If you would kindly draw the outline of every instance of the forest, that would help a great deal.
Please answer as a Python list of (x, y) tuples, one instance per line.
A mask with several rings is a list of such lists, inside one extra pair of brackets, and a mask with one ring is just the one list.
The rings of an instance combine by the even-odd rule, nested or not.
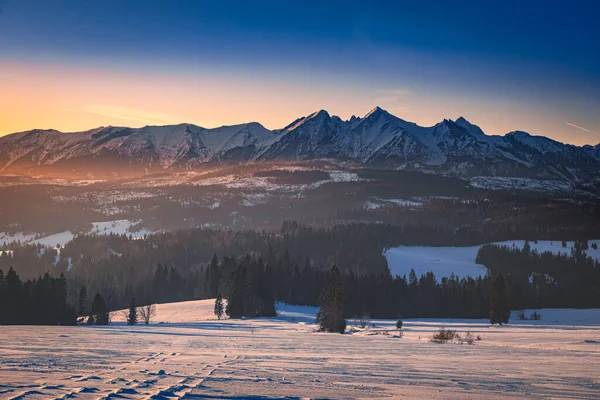
[(249, 317), (274, 314), (273, 301), (316, 306), (327, 283), (327, 274), (332, 265), (338, 266), (342, 277), (343, 312), (346, 317), (365, 315), (375, 318), (421, 317), (452, 318), (486, 318), (489, 313), (491, 283), (498, 274), (503, 274), (511, 309), (563, 307), (600, 308), (600, 265), (586, 255), (587, 241), (579, 239), (569, 256), (532, 252), (527, 241), (523, 249), (482, 245), (476, 260), (490, 269), (489, 275), (459, 279), (454, 276), (439, 278), (430, 273), (418, 277), (413, 270), (406, 276), (391, 276), (383, 252), (384, 247), (402, 244), (467, 245), (482, 239), (469, 230), (452, 231), (430, 226), (405, 226), (357, 224), (326, 228), (311, 228), (292, 222), (284, 223), (280, 232), (189, 230), (164, 233), (137, 240), (122, 236), (80, 236), (60, 251), (60, 262), (56, 263), (57, 250), (43, 251), (31, 245), (0, 256), (0, 269), (24, 270), (44, 276), (23, 285), (39, 285), (52, 279), (49, 274), (56, 274), (67, 303), (80, 310), (90, 308), (90, 304), (79, 304), (81, 287), (86, 287), (89, 293), (100, 293), (108, 310), (126, 309), (134, 297), (140, 305), (210, 298), (222, 296), (231, 302), (228, 315)]

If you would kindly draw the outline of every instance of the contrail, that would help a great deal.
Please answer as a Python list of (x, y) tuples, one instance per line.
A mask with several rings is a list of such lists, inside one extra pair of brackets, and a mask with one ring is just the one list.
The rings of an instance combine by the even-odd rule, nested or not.
[(600, 133), (594, 132), (587, 129), (583, 127), (579, 126), (578, 125), (567, 122), (565, 122), (566, 124), (570, 126), (584, 131), (595, 135), (598, 136), (600, 136)]

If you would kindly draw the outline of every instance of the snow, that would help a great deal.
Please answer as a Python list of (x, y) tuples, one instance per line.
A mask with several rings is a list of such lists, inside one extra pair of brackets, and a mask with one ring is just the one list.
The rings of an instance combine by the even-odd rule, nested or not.
[[(213, 299), (160, 305), (155, 324), (130, 326), (120, 322), (107, 327), (4, 327), (0, 334), (0, 398), (125, 398), (136, 399), (159, 398), (250, 398), (261, 399), (284, 398), (460, 398), (481, 399), (520, 398), (597, 398), (600, 383), (597, 372), (600, 367), (600, 310), (537, 310), (543, 316), (541, 321), (511, 321), (510, 325), (492, 327), (486, 320), (453, 320), (413, 319), (405, 320), (401, 339), (393, 320), (373, 320), (375, 327), (363, 329), (350, 326), (346, 335), (315, 333), (314, 316), (317, 308), (277, 304), (281, 316), (273, 319), (233, 320), (215, 320), (212, 314)], [(435, 344), (427, 339), (443, 326), (463, 334), (468, 331), (482, 339), (473, 345)]]
[(487, 275), (487, 267), (475, 263), (475, 259), (479, 247), (433, 247), (411, 246), (402, 246), (387, 250), (385, 254), (390, 272), (394, 275), (409, 275), (412, 268), (416, 271), (417, 278), (431, 271), (435, 276), (439, 281), (442, 277), (449, 277), (452, 273), (460, 278), (469, 276), (474, 277)]
[(368, 201), (364, 203), (363, 207), (368, 210), (374, 210), (383, 207), (383, 204), (370, 201)]
[(544, 192), (553, 192), (575, 194), (589, 195), (589, 193), (574, 188), (570, 183), (558, 180), (542, 179), (536, 179), (517, 177), (482, 176), (478, 176), (471, 179), (470, 184), (472, 187), (479, 188), (496, 190), (505, 189), (528, 190)]
[[(400, 276), (409, 274), (411, 269), (414, 269), (418, 277), (430, 271), (434, 273), (435, 277), (439, 280), (443, 277), (448, 277), (453, 273), (459, 277), (476, 277), (487, 273), (487, 267), (474, 263), (480, 246), (460, 247), (403, 246), (389, 249), (384, 253), (391, 273)], [(553, 253), (570, 255), (571, 249), (574, 245), (573, 241), (566, 242), (567, 247), (562, 248), (561, 241), (540, 241), (536, 243), (532, 239), (530, 243), (531, 251), (535, 250), (540, 253), (548, 251)], [(591, 245), (595, 242), (600, 248), (600, 240), (588, 241), (589, 249), (586, 254), (600, 262), (600, 250), (592, 249)], [(494, 244), (522, 249), (525, 243), (524, 239), (515, 241), (495, 242)]]
[[(168, 168), (181, 165), (194, 167), (214, 161), (224, 160), (223, 156), (230, 150), (234, 150), (236, 162), (271, 161), (279, 159), (334, 158), (366, 163), (388, 160), (393, 164), (405, 162), (429, 171), (441, 171), (440, 166), (446, 165), (445, 172), (451, 171), (462, 176), (470, 176), (474, 162), (484, 160), (499, 167), (490, 169), (487, 173), (493, 175), (495, 171), (509, 176), (513, 174), (529, 176), (528, 169), (541, 176), (553, 176), (561, 180), (582, 179), (596, 153), (594, 148), (566, 145), (544, 137), (532, 136), (524, 132), (512, 132), (502, 136), (486, 136), (480, 128), (461, 117), (455, 122), (445, 120), (431, 127), (423, 127), (396, 117), (377, 106), (364, 117), (345, 121), (322, 110), (298, 119), (284, 129), (272, 131), (255, 122), (209, 129), (189, 124), (134, 128), (111, 127), (67, 134), (52, 130), (24, 132), (0, 137), (0, 172), (11, 173), (11, 164), (24, 160), (43, 165), (49, 165), (65, 160), (90, 158), (102, 151), (122, 157), (142, 161), (149, 167)], [(530, 184), (510, 183), (488, 177), (487, 182), (475, 181), (475, 185), (502, 187), (526, 188)], [(64, 184), (84, 186), (99, 182), (91, 178)], [(571, 171), (570, 176), (561, 176), (561, 171)], [(462, 126), (465, 130), (456, 131), (455, 126)], [(557, 154), (560, 163), (556, 169)], [(0, 185), (13, 185), (11, 181)], [(556, 182), (551, 187), (560, 187)], [(533, 187), (542, 189), (538, 184)]]
[(375, 197), (374, 200), (376, 201), (369, 201), (365, 202), (363, 206), (365, 209), (372, 210), (380, 208), (386, 205), (393, 205), (403, 207), (418, 208), (423, 206), (423, 202), (410, 200), (396, 199), (387, 199)]
[[(566, 247), (562, 247), (562, 241), (539, 241), (536, 242), (531, 239), (530, 244), (531, 251), (535, 250), (540, 253), (547, 252), (551, 252), (554, 254), (570, 255), (575, 242), (573, 241), (565, 241)], [(600, 240), (589, 240), (588, 243), (589, 249), (586, 251), (587, 255), (600, 262), (600, 250), (594, 249), (591, 247), (594, 242), (600, 248)], [(516, 240), (514, 241), (495, 242), (495, 244), (523, 249), (526, 240)]]
[[(213, 313), (214, 299), (209, 300), (199, 300), (182, 302), (159, 304), (156, 305), (156, 316), (150, 321), (154, 324), (177, 323), (190, 323), (217, 319)], [(122, 323), (126, 322), (126, 315), (128, 309), (114, 311), (111, 317), (111, 321), (115, 323)]]
[[(131, 235), (137, 238), (153, 232), (143, 229), (136, 232), (129, 232), (129, 228), (136, 223), (135, 221), (125, 220), (113, 220), (115, 221), (96, 222), (92, 223), (92, 229), (87, 232), (83, 232), (86, 234), (107, 235), (113, 234), (116, 235)], [(76, 233), (69, 231), (66, 231), (54, 234), (35, 240), (29, 242), (29, 244), (40, 244), (44, 246), (54, 247), (58, 245), (62, 248), (67, 243), (73, 240), (76, 235)]]
[(1, 232), (0, 233), (0, 244), (6, 243), (6, 244), (19, 241), (22, 243), (25, 243), (30, 241), (34, 239), (36, 235), (35, 234), (23, 233), (23, 232), (12, 234)]

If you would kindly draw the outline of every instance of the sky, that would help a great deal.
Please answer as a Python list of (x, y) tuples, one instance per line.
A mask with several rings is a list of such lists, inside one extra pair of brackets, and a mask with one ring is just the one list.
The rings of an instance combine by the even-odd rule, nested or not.
[(271, 129), (281, 128), (297, 118), (322, 109), (348, 120), (352, 115), (363, 116), (377, 105), (401, 118), (426, 126), (463, 116), (489, 134), (504, 134), (517, 129), (578, 145), (600, 143), (600, 1), (508, 1), (496, 2), (461, 0), (385, 1), (321, 1), (83, 0), (0, 0), (0, 135), (37, 128), (79, 131), (107, 125), (132, 127), (189, 122), (206, 128), (256, 121)]

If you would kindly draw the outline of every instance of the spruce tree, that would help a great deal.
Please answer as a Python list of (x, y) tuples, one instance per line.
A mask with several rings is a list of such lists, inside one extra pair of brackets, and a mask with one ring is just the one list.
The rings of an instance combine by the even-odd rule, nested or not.
[(136, 306), (135, 297), (132, 297), (127, 319), (127, 324), (129, 325), (133, 325), (137, 324), (137, 308)]
[(241, 318), (245, 316), (245, 307), (244, 303), (246, 291), (246, 267), (238, 267), (237, 271), (234, 273), (232, 289), (229, 297), (225, 311), (230, 318)]
[(79, 304), (78, 315), (81, 316), (85, 316), (87, 311), (87, 290), (85, 286), (82, 286), (79, 293)]
[(216, 254), (214, 254), (211, 262), (207, 270), (207, 274), (208, 296), (209, 298), (216, 297), (218, 293), (219, 289), (219, 260)]
[(342, 277), (339, 268), (334, 264), (328, 273), (326, 285), (321, 295), (320, 302), (320, 308), (317, 314), (316, 322), (319, 324), (321, 331), (343, 333), (345, 332), (346, 324), (343, 313), (344, 306), (343, 301), (342, 287), (343, 283)]
[(490, 323), (502, 325), (508, 323), (510, 315), (510, 305), (505, 281), (502, 274), (498, 274), (492, 284), (490, 291)]
[(108, 307), (104, 299), (100, 293), (96, 293), (92, 303), (92, 308), (91, 315), (94, 325), (108, 325), (109, 321), (109, 314)]
[(222, 317), (224, 313), (224, 309), (223, 300), (220, 294), (221, 293), (219, 293), (216, 298), (214, 308), (214, 313), (217, 317), (219, 321)]

